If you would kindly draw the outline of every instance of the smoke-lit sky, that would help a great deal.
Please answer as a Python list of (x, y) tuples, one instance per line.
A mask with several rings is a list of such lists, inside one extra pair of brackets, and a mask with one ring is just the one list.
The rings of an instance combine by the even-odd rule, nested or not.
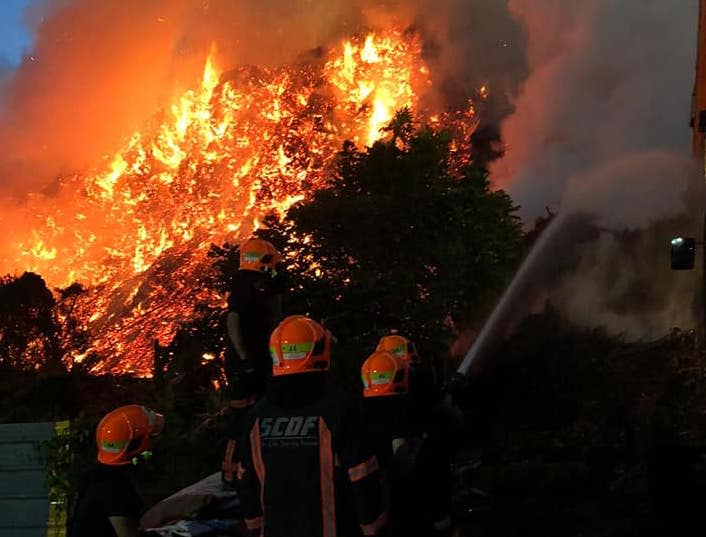
[(30, 33), (22, 20), (22, 15), (24, 10), (33, 0), (3, 0), (0, 3), (0, 64), (4, 67), (14, 66), (18, 64), (24, 51), (26, 51), (31, 44), (32, 39)]

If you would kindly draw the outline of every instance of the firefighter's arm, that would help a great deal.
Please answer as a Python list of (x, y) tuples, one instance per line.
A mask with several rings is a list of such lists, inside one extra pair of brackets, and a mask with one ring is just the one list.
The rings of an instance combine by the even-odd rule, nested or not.
[(248, 368), (252, 368), (252, 364), (246, 347), (243, 340), (240, 322), (240, 318), (239, 314), (233, 311), (229, 311), (227, 316), (226, 323), (228, 336), (233, 346), (237, 353), (239, 359), (248, 362)]
[(415, 463), (418, 450), (418, 443), (411, 433), (409, 418), (405, 408), (402, 406), (397, 409), (396, 416), (392, 430), (392, 457), (391, 462), (396, 472), (400, 475), (410, 475), (414, 470)]
[(349, 478), (351, 482), (362, 534), (366, 537), (380, 535), (387, 525), (387, 517), (384, 506), (384, 499), (379, 468), (377, 458), (373, 455), (358, 463), (347, 468)]
[(398, 474), (403, 475), (411, 475), (414, 470), (418, 449), (417, 451), (416, 442), (411, 442), (404, 438), (394, 438), (392, 441), (392, 450), (393, 456), (391, 462)]
[(381, 478), (381, 474), (377, 458), (367, 444), (359, 413), (350, 408), (342, 425), (342, 440), (340, 456), (342, 464), (346, 470), (352, 486), (354, 499), (363, 536), (368, 537), (381, 535), (387, 527), (387, 517)]
[(262, 507), (260, 503), (260, 490), (261, 484), (254, 465), (251, 437), (251, 432), (259, 428), (259, 420), (249, 421), (240, 443), (240, 460), (239, 467), (237, 471), (237, 486), (242, 514), (249, 533), (259, 536), (263, 525), (263, 516)]

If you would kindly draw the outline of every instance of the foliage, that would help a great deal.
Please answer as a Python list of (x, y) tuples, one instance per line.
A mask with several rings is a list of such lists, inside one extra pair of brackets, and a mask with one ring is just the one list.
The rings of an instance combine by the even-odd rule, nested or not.
[(450, 133), (414, 128), (412, 115), (403, 109), (387, 128), (392, 134), (391, 139), (362, 150), (347, 142), (338, 156), (330, 186), (315, 193), (311, 201), (293, 206), (282, 223), (271, 217), (260, 234), (287, 253), (291, 292), (286, 301), (290, 312), (307, 312), (323, 320), (344, 345), (362, 360), (378, 336), (394, 328), (413, 337), (428, 354), (446, 354), (454, 330), (483, 315), (492, 299), (507, 281), (521, 254), (521, 230), (512, 202), (505, 192), (491, 189), (486, 169), (478, 165), (457, 168)]
[(83, 352), (89, 343), (88, 335), (76, 321), (73, 310), (76, 300), (85, 290), (78, 284), (50, 293), (40, 276), (29, 274), (18, 278), (5, 277), (0, 284), (0, 294), (7, 299), (0, 308), (0, 335), (13, 345), (3, 348), (2, 363), (6, 370), (0, 377), (0, 422), (47, 421), (71, 419), (69, 434), (55, 437), (41, 447), (40, 454), (45, 464), (45, 480), (53, 500), (65, 499), (69, 518), (88, 473), (95, 463), (94, 429), (104, 414), (122, 404), (139, 403), (157, 409), (166, 415), (167, 425), (150, 462), (134, 469), (140, 475), (136, 480), (146, 505), (150, 505), (195, 481), (219, 470), (225, 444), (221, 421), (217, 414), (224, 404), (218, 386), (223, 383), (220, 358), (225, 330), (222, 324), (223, 311), (206, 308), (179, 329), (173, 341), (167, 346), (155, 345), (155, 367), (153, 380), (111, 375), (99, 376), (87, 374), (92, 360), (100, 357), (88, 358), (67, 372), (63, 367), (49, 367), (45, 356), (30, 355), (35, 339), (55, 341), (53, 358), (59, 364), (72, 352)]
[(57, 365), (61, 363), (61, 351), (56, 337), (59, 331), (54, 310), (55, 300), (42, 278), (36, 274), (28, 272), (17, 278), (6, 276), (0, 280), (0, 367), (18, 369), (33, 367), (37, 364)]
[(42, 277), (28, 271), (18, 277), (7, 276), (0, 278), (0, 368), (29, 370), (40, 368), (46, 371), (62, 371), (70, 361), (69, 356), (73, 353), (77, 354), (85, 351), (89, 344), (89, 334), (73, 313), (78, 297), (86, 291), (80, 284), (74, 284), (64, 289), (57, 289), (55, 295), (50, 291)]
[(205, 307), (198, 309), (193, 319), (182, 325), (170, 343), (164, 346), (154, 343), (153, 379), (159, 388), (166, 384), (190, 396), (209, 388), (212, 384), (221, 385), (224, 381), (222, 371), (222, 357), (225, 347), (225, 314), (223, 310)]
[(89, 424), (83, 421), (74, 421), (66, 431), (59, 432), (52, 438), (41, 444), (39, 454), (45, 469), (44, 479), (50, 502), (64, 507), (67, 514), (72, 513), (80, 492), (80, 484), (84, 481), (87, 471), (92, 465), (93, 432)]
[[(466, 395), (465, 407), (471, 448), (482, 448), (483, 462), (464, 485), (489, 491), (494, 499), (493, 511), (481, 523), (468, 522), (471, 535), (650, 535), (649, 486), (656, 484), (679, 505), (689, 505), (687, 497), (703, 498), (674, 480), (664, 486), (664, 476), (703, 475), (699, 444), (706, 435), (702, 417), (706, 402), (703, 351), (689, 334), (677, 333), (652, 344), (627, 344), (602, 332), (574, 327), (550, 308), (523, 321), (511, 338), (495, 347)], [(361, 151), (347, 143), (340, 153), (330, 187), (314, 195), (312, 202), (291, 208), (284, 223), (268, 218), (269, 228), (258, 233), (286, 252), (290, 292), (284, 305), (287, 313), (308, 313), (324, 321), (338, 338), (336, 353), (339, 378), (349, 382), (378, 335), (394, 327), (418, 340), (424, 353), (444, 352), (454, 330), (482, 316), (514, 267), (521, 252), (519, 224), (507, 194), (491, 190), (484, 167), (455, 168), (450, 136), (415, 127), (409, 111), (402, 111), (389, 126), (390, 140)], [(139, 402), (166, 413), (167, 426), (150, 462), (136, 469), (146, 506), (217, 470), (224, 445), (218, 412), (225, 396), (215, 386), (225, 331), (222, 311), (205, 310), (183, 325), (169, 346), (155, 346), (154, 379), (88, 375), (81, 367), (67, 371), (29, 368), (24, 358), (36, 352), (31, 341), (40, 340), (43, 364), (60, 361), (69, 348), (82, 349), (87, 337), (72, 320), (73, 302), (83, 291), (78, 285), (51, 294), (38, 275), (0, 280), (0, 380), (0, 422), (73, 419), (70, 436), (53, 439), (42, 448), (52, 493), (74, 499), (95, 456), (93, 432), (102, 414), (120, 405)], [(219, 273), (218, 289), (226, 292), (239, 254), (235, 245), (214, 246), (210, 254)], [(470, 512), (463, 494), (458, 494), (460, 514)], [(669, 525), (681, 517), (668, 512)]]
[[(483, 520), (469, 520), (467, 534), (522, 535), (688, 535), (675, 529), (677, 521), (694, 521), (700, 512), (689, 507), (706, 489), (706, 475), (702, 455), (706, 430), (702, 417), (706, 402), (706, 377), (702, 372), (703, 348), (698, 347), (693, 334), (676, 330), (656, 342), (631, 344), (596, 329), (575, 327), (549, 305), (544, 313), (530, 316), (521, 323), (513, 335), (492, 349), (479, 376), (473, 380), (466, 404), (468, 429), (473, 431), (473, 443), (484, 453), (481, 469), (466, 474), (466, 485), (490, 492), (495, 507)], [(667, 527), (655, 530), (656, 520), (662, 518)]]
[[(323, 320), (338, 338), (337, 356), (353, 358), (338, 360), (338, 377), (355, 386), (358, 365), (379, 335), (393, 328), (412, 336), (429, 353), (445, 354), (455, 329), (472, 321), (484, 309), (508, 278), (521, 252), (521, 232), (508, 195), (490, 188), (487, 171), (481, 166), (455, 167), (451, 135), (417, 127), (409, 110), (402, 110), (388, 127), (390, 139), (363, 150), (346, 143), (337, 159), (330, 187), (315, 194), (311, 202), (291, 208), (284, 222), (268, 217), (268, 227), (259, 233), (288, 254), (287, 275), (291, 291), (284, 300), (286, 313), (308, 313)], [(122, 404), (139, 403), (157, 408), (167, 416), (167, 426), (152, 461), (135, 470), (143, 474), (141, 491), (148, 505), (218, 469), (224, 441), (218, 411), (223, 406), (220, 367), (225, 332), (223, 311), (206, 308), (182, 325), (170, 345), (156, 345), (152, 380), (112, 376), (94, 377), (81, 366), (54, 374), (25, 371), (29, 344), (39, 336), (55, 346), (41, 354), (60, 364), (69, 351), (85, 352), (89, 337), (73, 319), (73, 306), (84, 291), (78, 284), (52, 294), (38, 275), (25, 275), (18, 279), (7, 278), (0, 283), (0, 291), (15, 300), (0, 310), (0, 335), (13, 343), (11, 357), (3, 359), (23, 382), (0, 387), (9, 398), (0, 408), (0, 421), (74, 418), (69, 435), (52, 440), (42, 448), (51, 488), (74, 499), (96, 454), (92, 434), (102, 414)], [(214, 246), (209, 254), (220, 275), (216, 284), (221, 292), (227, 292), (238, 254), (237, 246)]]
[[(147, 507), (180, 489), (220, 469), (220, 461), (225, 448), (225, 436), (217, 411), (224, 405), (220, 395), (208, 382), (190, 394), (179, 377), (171, 377), (158, 387), (152, 380), (123, 377), (86, 375), (82, 373), (68, 373), (61, 377), (62, 390), (51, 390), (57, 407), (62, 409), (56, 415), (49, 409), (40, 414), (35, 406), (33, 420), (54, 420), (62, 417), (73, 416), (68, 434), (56, 436), (41, 446), (40, 453), (45, 469), (45, 481), (53, 499), (67, 499), (67, 513), (70, 518), (89, 471), (95, 466), (96, 449), (94, 435), (97, 424), (106, 412), (124, 404), (137, 403), (146, 405), (163, 413), (166, 419), (165, 429), (154, 448), (154, 458), (134, 468), (136, 485)], [(5, 404), (0, 405), (0, 421), (8, 420), (10, 404), (17, 401), (10, 392)], [(15, 377), (14, 384), (29, 382), (29, 377)], [(27, 386), (25, 391), (32, 393), (32, 386)]]

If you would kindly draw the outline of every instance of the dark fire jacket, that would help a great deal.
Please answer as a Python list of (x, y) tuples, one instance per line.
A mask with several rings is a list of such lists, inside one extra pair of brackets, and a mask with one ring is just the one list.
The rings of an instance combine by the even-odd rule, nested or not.
[[(386, 520), (377, 459), (371, 450), (363, 446), (364, 439), (358, 412), (338, 399), (301, 384), (299, 379), (274, 379), (275, 389), (256, 405), (248, 418), (245, 435), (241, 444), (241, 463), (239, 471), (239, 488), (241, 504), (248, 528), (266, 537), (339, 537), (343, 529), (338, 519), (349, 506), (340, 505), (337, 475), (345, 473), (350, 482), (356, 510), (363, 535), (375, 535), (385, 526)], [(319, 375), (315, 373), (295, 376), (304, 377)]]

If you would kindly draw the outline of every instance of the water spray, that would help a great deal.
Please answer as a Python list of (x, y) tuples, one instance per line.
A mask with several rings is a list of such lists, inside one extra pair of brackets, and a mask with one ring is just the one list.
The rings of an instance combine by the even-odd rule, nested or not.
[(559, 215), (554, 218), (541, 235), (521, 265), (485, 323), (480, 333), (473, 343), (457, 370), (458, 375), (466, 376), (472, 364), (486, 347), (497, 326), (507, 318), (510, 308), (515, 302), (518, 294), (523, 287), (523, 283), (532, 272), (538, 261), (543, 258), (546, 249), (552, 243), (564, 220), (563, 216)]

